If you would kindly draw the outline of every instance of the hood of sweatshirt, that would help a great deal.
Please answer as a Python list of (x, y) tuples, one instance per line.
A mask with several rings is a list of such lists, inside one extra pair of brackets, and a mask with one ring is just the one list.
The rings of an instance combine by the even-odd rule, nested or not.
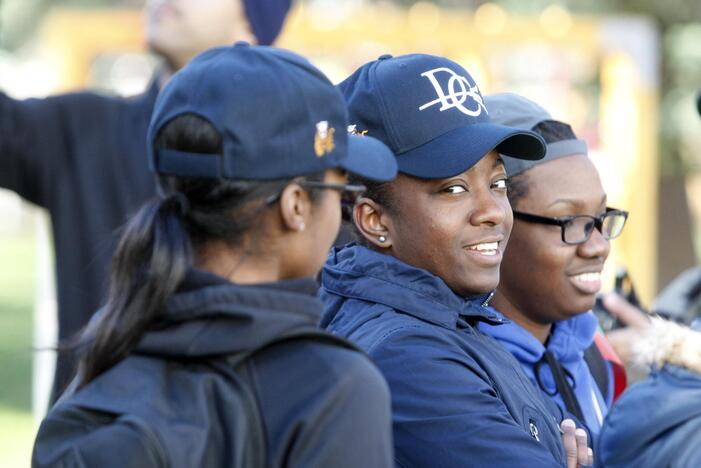
[(143, 337), (136, 350), (140, 354), (174, 358), (190, 358), (220, 355), (232, 355), (251, 352), (275, 340), (280, 336), (304, 328), (317, 325), (323, 306), (316, 296), (318, 285), (313, 279), (290, 280), (267, 284), (245, 285), (236, 285), (223, 278), (210, 273), (194, 269), (189, 271), (179, 289), (167, 302), (159, 319)]
[(568, 320), (555, 323), (547, 343), (543, 344), (524, 328), (514, 322), (497, 327), (486, 324), (479, 324), (480, 330), (496, 339), (512, 353), (522, 365), (526, 373), (545, 393), (555, 400), (561, 408), (565, 408), (564, 402), (556, 390), (555, 380), (547, 364), (539, 364), (546, 349), (552, 353), (565, 370), (584, 414), (585, 422), (592, 433), (597, 433), (607, 412), (607, 405), (584, 359), (584, 351), (592, 345), (598, 324), (596, 317), (592, 312), (586, 312)]

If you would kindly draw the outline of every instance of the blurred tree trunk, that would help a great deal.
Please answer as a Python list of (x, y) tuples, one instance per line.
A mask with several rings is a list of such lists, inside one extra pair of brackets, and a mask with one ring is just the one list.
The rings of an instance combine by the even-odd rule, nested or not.
[(692, 223), (685, 185), (685, 174), (674, 174), (668, 175), (662, 174), (660, 179), (658, 207), (658, 262), (657, 281), (658, 291), (662, 289), (683, 271), (697, 264), (692, 237)]

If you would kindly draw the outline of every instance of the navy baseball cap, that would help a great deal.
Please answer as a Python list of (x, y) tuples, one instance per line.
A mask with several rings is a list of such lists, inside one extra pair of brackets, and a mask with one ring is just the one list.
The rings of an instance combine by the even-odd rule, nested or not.
[(424, 179), (450, 178), (469, 169), (491, 150), (517, 158), (538, 160), (545, 155), (545, 141), (532, 131), (492, 123), (477, 84), (465, 69), (447, 58), (421, 54), (413, 54), (396, 57), (385, 55), (364, 65), (338, 85), (346, 100), (351, 122), (358, 133), (372, 136), (387, 144), (396, 156), (400, 172)]
[[(374, 138), (347, 134), (348, 118), (343, 97), (326, 76), (299, 55), (279, 49), (238, 43), (234, 46), (211, 49), (199, 55), (172, 77), (157, 98), (148, 132), (150, 169), (160, 174), (189, 177), (265, 180), (289, 178), (322, 172), (328, 169), (339, 168), (372, 180), (387, 181), (396, 177), (397, 165), (394, 156), (386, 146)], [(207, 120), (217, 129), (223, 140), (222, 154), (203, 154), (155, 148), (154, 143), (162, 127), (173, 119), (184, 114), (194, 114)]]
[[(522, 96), (511, 93), (499, 93), (483, 97), (491, 113), (492, 120), (501, 124), (519, 128), (531, 130), (542, 122), (555, 121), (546, 110), (534, 102)], [(525, 171), (536, 165), (548, 162), (552, 160), (577, 154), (589, 155), (586, 141), (576, 138), (572, 138), (546, 143), (546, 154), (543, 159), (534, 161), (510, 158), (504, 158), (507, 175), (513, 176)]]

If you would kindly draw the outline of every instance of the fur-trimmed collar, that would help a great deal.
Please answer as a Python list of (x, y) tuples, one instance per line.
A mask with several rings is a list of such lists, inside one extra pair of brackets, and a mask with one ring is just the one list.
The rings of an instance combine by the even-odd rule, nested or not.
[(701, 333), (667, 320), (653, 317), (649, 329), (644, 338), (633, 344), (634, 355), (638, 364), (661, 368), (666, 364), (671, 364), (701, 373)]

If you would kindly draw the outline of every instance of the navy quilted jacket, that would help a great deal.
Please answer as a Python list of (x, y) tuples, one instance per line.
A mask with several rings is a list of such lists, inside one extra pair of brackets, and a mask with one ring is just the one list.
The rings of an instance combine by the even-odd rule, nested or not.
[(322, 300), (326, 303), (321, 325), (333, 333), (348, 338), (367, 352), (387, 379), (391, 390), (396, 465), (404, 467), (517, 467), (526, 466), (549, 467), (564, 466), (565, 461), (555, 409), (543, 399), (513, 356), (495, 340), (479, 331), (475, 325), (480, 322), (498, 323), (507, 321), (485, 302), (490, 297), (460, 298), (438, 277), (389, 256), (352, 244), (331, 254), (322, 274)]

